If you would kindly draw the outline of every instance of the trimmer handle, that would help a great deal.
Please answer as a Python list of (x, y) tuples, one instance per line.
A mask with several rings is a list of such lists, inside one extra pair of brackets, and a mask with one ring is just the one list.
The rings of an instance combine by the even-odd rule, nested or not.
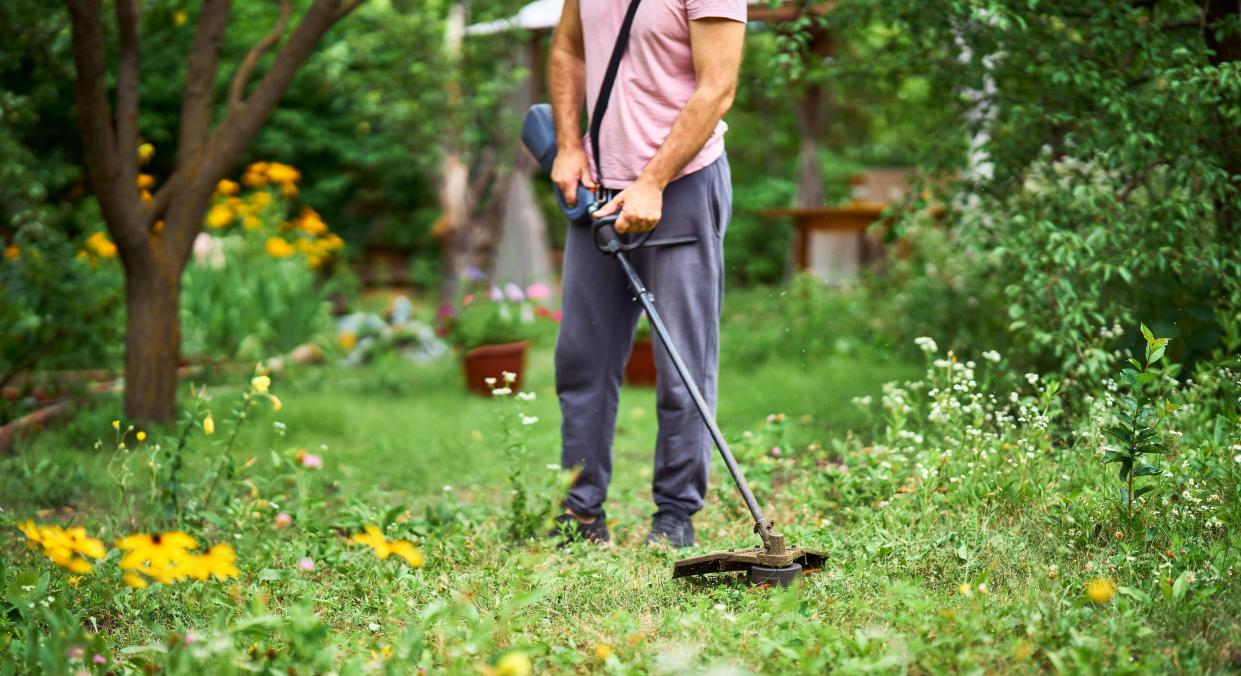
[(654, 230), (645, 231), (637, 240), (627, 243), (622, 241), (619, 234), (615, 230), (614, 226), (619, 218), (619, 214), (615, 214), (604, 217), (592, 219), (592, 235), (597, 248), (606, 255), (614, 255), (620, 252), (631, 252), (643, 246), (654, 232)]

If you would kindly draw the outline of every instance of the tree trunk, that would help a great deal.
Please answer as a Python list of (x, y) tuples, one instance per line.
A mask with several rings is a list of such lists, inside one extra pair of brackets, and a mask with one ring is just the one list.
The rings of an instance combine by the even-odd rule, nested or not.
[(126, 272), (126, 295), (127, 303), (124, 405), (125, 414), (129, 419), (156, 422), (168, 422), (174, 419), (181, 337), (179, 298), (182, 267), (170, 261), (131, 266)]

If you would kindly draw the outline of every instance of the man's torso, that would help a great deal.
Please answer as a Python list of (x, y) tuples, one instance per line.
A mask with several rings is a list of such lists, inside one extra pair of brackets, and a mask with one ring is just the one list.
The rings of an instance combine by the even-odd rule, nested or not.
[[(745, 21), (746, 0), (642, 0), (634, 19), (626, 54), (620, 65), (600, 133), (603, 181), (606, 188), (620, 189), (632, 183), (666, 138), (678, 114), (694, 93), (696, 82), (690, 39), (690, 21), (698, 18), (719, 17)], [(598, 93), (629, 3), (624, 0), (580, 0), (586, 58), (588, 109), (594, 111)], [(709, 165), (723, 154), (726, 125), (722, 120), (697, 156), (687, 164), (678, 178)], [(592, 156), (592, 170), (597, 180), (600, 174)], [(584, 145), (590, 153), (589, 133)]]

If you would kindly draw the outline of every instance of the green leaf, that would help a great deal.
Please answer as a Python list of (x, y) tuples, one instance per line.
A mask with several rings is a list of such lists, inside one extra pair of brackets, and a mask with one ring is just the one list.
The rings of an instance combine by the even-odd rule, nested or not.
[(1119, 462), (1129, 456), (1120, 452), (1110, 451), (1105, 453), (1103, 460), (1104, 464), (1108, 464), (1114, 462)]
[(1140, 323), (1140, 330), (1142, 334), (1148, 343), (1152, 343), (1155, 339), (1152, 333), (1144, 323)]
[(1151, 355), (1148, 359), (1148, 363), (1152, 364), (1159, 361), (1164, 355), (1166, 348), (1161, 346), (1152, 351)]
[(1161, 471), (1159, 468), (1151, 465), (1143, 465), (1134, 472), (1134, 477), (1158, 475)]
[(1173, 600), (1179, 600), (1183, 598), (1189, 587), (1189, 579), (1190, 571), (1183, 571), (1176, 579), (1172, 587), (1172, 596)]
[(1131, 435), (1129, 431), (1119, 426), (1111, 426), (1104, 431), (1110, 436), (1126, 446), (1130, 444), (1131, 440)]
[(1134, 497), (1137, 498), (1149, 493), (1155, 490), (1155, 486), (1147, 485), (1134, 490)]
[(1118, 472), (1118, 476), (1121, 481), (1127, 481), (1129, 476), (1130, 471), (1133, 465), (1132, 460), (1127, 459), (1122, 462)]

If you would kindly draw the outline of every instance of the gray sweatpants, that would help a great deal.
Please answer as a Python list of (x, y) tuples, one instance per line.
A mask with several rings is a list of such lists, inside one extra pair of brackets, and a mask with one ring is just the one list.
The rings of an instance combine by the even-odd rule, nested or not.
[[(641, 308), (631, 293), (618, 262), (596, 250), (588, 228), (571, 226), (567, 235), (563, 277), (563, 316), (555, 351), (556, 383), (562, 414), (562, 466), (582, 469), (564, 504), (578, 514), (594, 517), (600, 513), (612, 472), (611, 453), (622, 376)], [(655, 305), (669, 330), (671, 338), (714, 412), (717, 380), (719, 319), (723, 293), (723, 238), (732, 210), (731, 172), (725, 156), (709, 166), (670, 183), (665, 190), (661, 220), (650, 241), (696, 236), (697, 243), (639, 249), (631, 255), (635, 267), (655, 298)], [(711, 439), (665, 349), (656, 346), (658, 431), (652, 487), (655, 505), (691, 514), (702, 508), (712, 450)]]

